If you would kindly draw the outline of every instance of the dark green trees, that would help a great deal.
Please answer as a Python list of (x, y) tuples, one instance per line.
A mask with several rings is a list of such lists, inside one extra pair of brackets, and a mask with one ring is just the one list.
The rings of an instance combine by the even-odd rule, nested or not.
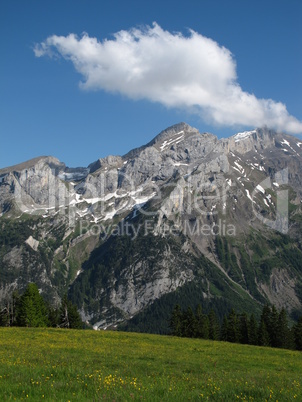
[(211, 309), (208, 315), (209, 327), (209, 339), (214, 340), (219, 340), (220, 338), (220, 327), (219, 322), (216, 315), (214, 310), (212, 309)]
[(17, 325), (25, 327), (44, 327), (48, 326), (48, 312), (43, 298), (40, 294), (37, 285), (33, 283), (29, 283), (24, 293), (21, 297), (19, 301), (19, 305), (17, 311)]
[(205, 314), (203, 314), (201, 305), (199, 304), (197, 307), (195, 315), (196, 321), (196, 337), (206, 339), (210, 338), (209, 337), (209, 317)]
[(263, 346), (270, 346), (270, 342), (269, 329), (271, 320), (270, 318), (271, 314), (271, 310), (269, 306), (265, 305), (263, 308), (261, 316), (260, 321), (258, 332), (258, 345)]
[(291, 348), (292, 343), (293, 341), (291, 336), (291, 332), (289, 329), (287, 314), (284, 308), (282, 308), (279, 314), (277, 324), (276, 346), (276, 347), (283, 348)]
[(13, 293), (12, 297), (6, 302), (4, 307), (0, 311), (0, 326), (8, 326), (37, 327), (43, 327), (50, 326), (55, 327), (79, 329), (84, 327), (82, 321), (75, 305), (73, 305), (66, 295), (63, 298), (59, 308), (54, 308), (46, 304), (43, 298), (40, 294), (37, 285), (33, 283), (29, 283), (24, 293), (20, 297), (17, 293)]
[(173, 310), (169, 325), (171, 329), (171, 334), (176, 336), (185, 337), (211, 339), (219, 339), (219, 327), (217, 319), (213, 310), (209, 315), (203, 314), (201, 305), (197, 306), (195, 314), (190, 306), (183, 313), (180, 306), (176, 305)]
[(254, 314), (251, 314), (251, 316), (249, 320), (249, 344), (253, 345), (257, 345), (258, 343), (258, 325), (255, 317)]
[(302, 351), (302, 316), (301, 316), (297, 323), (294, 327), (293, 329), (295, 345), (296, 345), (296, 349)]
[(190, 306), (184, 311), (182, 311), (180, 306), (176, 305), (173, 310), (171, 318), (169, 323), (171, 330), (171, 334), (176, 336), (196, 338), (211, 339), (216, 340), (220, 339), (220, 329), (218, 320), (214, 311), (212, 309), (208, 315), (203, 313), (201, 305), (197, 306), (195, 314)]
[(59, 321), (58, 326), (62, 328), (76, 329), (80, 329), (83, 328), (83, 323), (77, 310), (76, 306), (72, 304), (70, 300), (68, 300), (67, 295), (64, 295), (59, 310)]
[(249, 319), (247, 313), (243, 313), (239, 315), (238, 316), (238, 337), (239, 343), (244, 344), (249, 344), (250, 342), (250, 336), (251, 334), (250, 327), (249, 323), (250, 325)]
[(284, 308), (280, 312), (273, 306), (264, 306), (261, 315), (259, 325), (253, 313), (249, 318), (247, 313), (237, 314), (233, 308), (223, 319), (220, 325), (213, 310), (207, 315), (202, 313), (202, 307), (198, 305), (195, 315), (190, 307), (183, 312), (178, 304), (174, 309), (170, 323), (173, 335), (188, 337), (194, 337), (206, 339), (219, 340), (236, 343), (283, 348), (302, 350), (302, 316), (299, 320), (291, 329), (289, 327), (287, 314)]
[(274, 306), (264, 306), (262, 312), (259, 328), (258, 337), (258, 344), (262, 346), (268, 346), (282, 348), (291, 348), (293, 343), (291, 332), (289, 328), (287, 314), (284, 308), (279, 312), (277, 310)]
[(268, 331), (264, 320), (262, 319), (261, 319), (258, 332), (258, 345), (261, 346), (270, 346), (270, 340)]
[(229, 342), (233, 342), (235, 343), (239, 342), (240, 335), (239, 332), (239, 323), (237, 315), (234, 310), (235, 309), (232, 309), (227, 318), (227, 339), (225, 339)]
[(278, 324), (279, 314), (275, 306), (273, 305), (270, 311), (269, 320), (269, 322), (267, 328), (269, 333), (270, 341), (270, 346), (274, 347), (278, 347), (278, 339), (277, 341), (278, 335)]
[(175, 336), (182, 336), (182, 313), (181, 309), (179, 305), (176, 305), (173, 310), (169, 325), (171, 329), (171, 334)]
[(192, 338), (196, 337), (196, 318), (191, 307), (187, 307), (189, 308), (184, 312), (183, 317), (183, 322), (182, 320), (183, 325), (182, 326), (182, 330), (183, 336)]

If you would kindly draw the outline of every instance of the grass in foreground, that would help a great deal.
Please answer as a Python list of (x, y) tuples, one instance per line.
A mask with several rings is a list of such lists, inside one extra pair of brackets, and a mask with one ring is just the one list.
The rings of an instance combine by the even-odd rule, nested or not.
[(0, 400), (101, 401), (195, 401), (199, 400), (228, 401), (246, 400), (251, 401), (302, 401), (301, 385), (302, 379), (302, 353), (298, 352), (209, 341), (142, 334), (115, 332), (102, 332), (50, 329), (0, 328)]

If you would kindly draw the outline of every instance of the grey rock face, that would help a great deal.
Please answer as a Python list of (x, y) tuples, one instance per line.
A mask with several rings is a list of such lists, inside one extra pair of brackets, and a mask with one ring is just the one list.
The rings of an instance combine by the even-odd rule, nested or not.
[[(41, 157), (16, 166), (0, 170), (0, 217), (15, 219), (23, 215), (39, 216), (39, 220), (18, 246), (9, 249), (2, 260), (8, 270), (17, 271), (19, 279), (25, 265), (28, 278), (35, 278), (35, 272), (39, 272), (39, 278), (56, 297), (57, 275), (66, 288), (72, 283), (79, 283), (85, 273), (82, 264), (90, 258), (90, 253), (101, 244), (105, 244), (113, 230), (120, 230), (115, 225), (127, 222), (137, 228), (146, 224), (154, 237), (161, 238), (167, 236), (162, 228), (171, 228), (184, 238), (186, 253), (206, 256), (223, 274), (227, 280), (236, 282), (243, 292), (254, 298), (256, 293), (251, 296), (240, 255), (242, 248), (232, 247), (232, 264), (236, 265), (240, 274), (232, 272), (219, 259), (217, 248), (217, 232), (221, 230), (220, 236), (227, 236), (226, 231), (233, 225), (235, 238), (245, 242), (251, 230), (262, 233), (270, 229), (269, 222), (280, 222), (273, 229), (284, 233), (288, 228), (289, 234), (301, 240), (301, 229), (295, 224), (289, 224), (285, 216), (278, 214), (279, 191), (289, 191), (292, 211), (298, 222), (301, 211), (302, 189), (302, 144), (298, 139), (264, 128), (236, 134), (232, 137), (220, 140), (213, 134), (200, 132), (184, 123), (179, 123), (161, 132), (149, 143), (122, 156), (109, 156), (98, 160), (85, 168), (67, 168), (65, 164), (52, 157)], [(162, 295), (173, 291), (194, 279), (194, 267), (185, 265), (185, 258), (180, 247), (177, 252), (164, 252), (161, 261), (152, 262), (152, 256), (144, 257), (121, 266), (120, 281), (113, 279), (107, 288), (97, 288), (93, 297), (98, 307), (93, 311), (81, 304), (82, 315), (98, 326), (107, 326), (137, 313)], [(295, 285), (300, 280), (294, 271), (280, 272), (276, 267), (267, 283), (257, 282), (257, 292), (270, 301), (282, 300), (281, 304), (289, 310), (300, 307), (299, 299), (295, 293)], [(0, 282), (0, 294), (7, 295), (12, 286), (10, 282)], [(291, 278), (290, 286), (286, 286), (285, 278)], [(181, 254), (183, 258), (176, 258), (175, 254)], [(279, 298), (282, 288), (285, 295)], [(118, 318), (112, 311), (119, 311)], [(253, 249), (248, 257), (252, 258)]]
[(31, 236), (29, 236), (27, 240), (24, 242), (27, 244), (35, 251), (37, 251), (39, 246), (39, 241), (35, 239)]
[(223, 147), (227, 153), (231, 151), (236, 152), (240, 154), (245, 154), (249, 152), (254, 150), (259, 151), (263, 150), (275, 145), (275, 137), (278, 135), (275, 131), (265, 128), (263, 129), (257, 129), (250, 131), (246, 131), (235, 135), (225, 140), (221, 141)]
[(11, 202), (15, 203), (21, 212), (33, 213), (39, 210), (47, 210), (54, 209), (60, 205), (65, 203), (65, 198), (68, 197), (68, 192), (65, 184), (59, 177), (61, 173), (65, 169), (65, 165), (60, 162), (55, 158), (51, 157), (42, 157), (27, 162), (4, 170), (4, 174), (1, 176), (0, 183), (0, 204), (2, 204), (2, 213), (6, 202)]

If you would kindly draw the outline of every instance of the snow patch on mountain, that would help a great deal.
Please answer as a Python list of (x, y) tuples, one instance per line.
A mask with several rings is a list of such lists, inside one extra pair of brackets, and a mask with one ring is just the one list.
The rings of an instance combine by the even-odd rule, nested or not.
[(256, 202), (252, 199), (252, 198), (250, 194), (248, 189), (245, 189), (247, 197), (254, 203)]
[(160, 145), (160, 150), (163, 151), (168, 147), (175, 143), (177, 143), (177, 144), (184, 139), (184, 132), (183, 130), (177, 133), (172, 137), (174, 137), (182, 133), (182, 135), (176, 138), (172, 138), (168, 140), (165, 140), (161, 146)]
[(244, 140), (248, 139), (251, 135), (256, 134), (256, 130), (251, 130), (253, 131), (246, 131), (238, 133), (235, 135), (233, 137), (236, 143), (237, 142), (243, 140)]
[(283, 145), (286, 145), (290, 147), (290, 144), (287, 140), (283, 139), (284, 140), (280, 143)]
[(256, 189), (264, 194), (265, 194), (265, 192), (264, 188), (260, 185), (258, 184), (256, 187)]
[(238, 169), (237, 170), (239, 169), (239, 172), (242, 174), (244, 174), (244, 169), (237, 161), (233, 162), (235, 163)]

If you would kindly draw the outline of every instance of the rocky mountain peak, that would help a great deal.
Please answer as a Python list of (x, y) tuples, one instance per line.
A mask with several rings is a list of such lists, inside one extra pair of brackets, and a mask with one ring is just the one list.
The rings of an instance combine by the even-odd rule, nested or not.
[[(2, 237), (0, 260), (0, 302), (16, 288), (21, 288), (29, 280), (39, 283), (39, 287), (56, 299), (68, 289), (84, 318), (96, 327), (112, 325), (142, 311), (157, 299), (178, 289), (191, 296), (184, 288), (196, 284), (199, 294), (211, 304), (217, 299), (227, 303), (228, 298), (256, 306), (269, 301), (291, 310), (302, 309), (301, 278), (302, 142), (295, 138), (263, 127), (238, 133), (227, 139), (219, 139), (213, 134), (203, 133), (183, 122), (164, 129), (147, 144), (122, 156), (109, 156), (99, 159), (85, 168), (69, 168), (57, 159), (49, 156), (36, 158), (21, 164), (0, 170), (0, 226)], [(286, 196), (286, 216), (277, 209), (283, 207), (281, 196)]]
[(182, 122), (176, 124), (169, 127), (162, 131), (147, 144), (147, 146), (152, 146), (160, 142), (160, 143), (165, 141), (167, 142), (175, 140), (176, 135), (177, 136), (187, 136), (191, 134), (199, 134), (199, 131), (195, 128), (192, 127), (186, 123)]
[(0, 175), (3, 174), (7, 174), (11, 172), (20, 172), (27, 169), (31, 169), (35, 167), (35, 166), (48, 165), (51, 167), (55, 167), (57, 168), (64, 169), (65, 168), (65, 164), (58, 159), (52, 156), (41, 156), (34, 158), (16, 165), (11, 166), (1, 169), (0, 170)]
[(223, 139), (222, 142), (226, 147), (228, 151), (237, 152), (241, 154), (244, 154), (253, 150), (259, 151), (259, 150), (268, 148), (275, 144), (275, 140), (280, 134), (273, 130), (266, 128), (258, 128), (248, 131), (240, 132), (234, 135), (227, 139)]
[(120, 167), (122, 163), (123, 160), (121, 156), (109, 155), (109, 156), (102, 158), (101, 158), (94, 162), (89, 165), (88, 168), (90, 173), (93, 173), (98, 170), (102, 168), (115, 167)]

